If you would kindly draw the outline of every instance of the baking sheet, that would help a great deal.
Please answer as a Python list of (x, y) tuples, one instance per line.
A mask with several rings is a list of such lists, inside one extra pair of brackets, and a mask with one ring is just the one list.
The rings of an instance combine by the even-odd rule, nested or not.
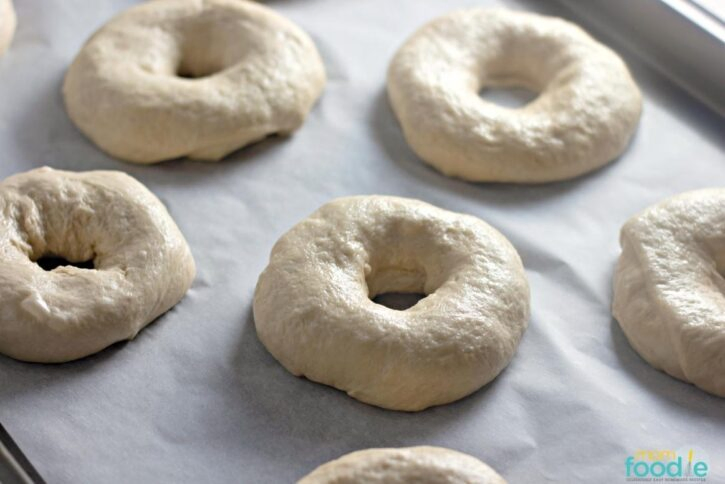
[[(80, 135), (64, 114), (60, 89), (63, 73), (84, 40), (109, 17), (134, 2), (103, 0), (15, 0), (20, 24), (12, 48), (0, 62), (0, 178), (43, 165), (72, 170), (120, 169), (138, 178), (162, 199), (191, 244), (199, 274), (186, 299), (129, 343), (116, 345), (90, 358), (63, 365), (26, 364), (0, 356), (0, 419), (47, 481), (52, 483), (143, 482), (292, 482), (322, 463), (354, 450), (381, 446), (438, 445), (457, 449), (487, 461), (511, 482), (624, 482), (624, 460), (637, 449), (697, 447), (710, 454), (710, 482), (725, 482), (725, 402), (652, 369), (633, 352), (610, 314), (612, 268), (618, 255), (618, 230), (631, 214), (663, 198), (685, 190), (725, 184), (723, 121), (612, 42), (624, 54), (645, 94), (644, 114), (632, 146), (618, 162), (578, 180), (533, 187), (468, 183), (445, 177), (421, 163), (406, 145), (384, 95), (385, 70), (394, 51), (411, 32), (430, 18), (462, 5), (502, 5), (568, 16), (555, 3), (431, 0), (375, 0), (280, 0), (267, 3), (302, 26), (313, 36), (325, 60), (330, 82), (303, 128), (291, 138), (270, 140), (238, 152), (218, 164), (179, 160), (155, 166), (135, 166), (107, 157)], [(521, 253), (531, 285), (532, 311), (530, 326), (511, 365), (491, 384), (463, 401), (414, 414), (387, 411), (362, 404), (333, 389), (291, 376), (266, 352), (256, 337), (251, 314), (252, 291), (273, 243), (282, 233), (332, 197), (374, 193), (415, 197), (448, 209), (477, 215), (502, 231)], [(607, 42), (606, 32), (592, 31)]]

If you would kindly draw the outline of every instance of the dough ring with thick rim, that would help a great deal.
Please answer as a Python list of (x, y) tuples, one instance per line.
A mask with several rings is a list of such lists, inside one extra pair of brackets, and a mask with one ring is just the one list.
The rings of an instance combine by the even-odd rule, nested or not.
[(323, 63), (312, 40), (300, 28), (267, 7), (245, 0), (155, 0), (132, 7), (111, 20), (87, 41), (68, 70), (63, 88), (67, 112), (78, 128), (104, 151), (118, 158), (137, 163), (152, 163), (185, 156), (202, 160), (218, 160), (235, 150), (275, 133), (288, 134), (299, 128), (324, 87), (325, 75)]
[[(164, 206), (146, 187), (126, 174), (112, 171), (71, 172), (50, 169), (46, 167), (11, 176), (0, 183), (0, 340), (0, 352), (16, 359), (35, 362), (63, 362), (80, 358), (99, 351), (115, 342), (133, 338), (141, 329), (179, 302), (191, 285), (195, 272), (195, 264), (186, 241)], [(93, 270), (69, 265), (47, 271), (35, 262), (46, 256), (59, 256), (71, 262), (93, 261)]]
[(0, 0), (0, 57), (7, 50), (11, 42), (15, 32), (17, 22), (17, 18), (11, 0)]
[(725, 398), (725, 188), (713, 188), (687, 192), (665, 200), (632, 217), (622, 228), (620, 239), (622, 250), (614, 278), (613, 313), (634, 349), (651, 365), (677, 378), (691, 383), (712, 394)]
[(372, 484), (403, 483), (440, 484), (506, 484), (505, 480), (493, 469), (481, 461), (469, 455), (446, 448), (426, 446), (404, 448), (376, 448), (353, 452), (322, 465), (299, 481), (298, 484)]
[[(536, 183), (572, 178), (597, 168), (613, 160), (624, 151), (636, 128), (641, 113), (641, 94), (624, 63), (617, 54), (598, 42), (577, 26), (564, 20), (535, 14), (495, 9), (471, 9), (453, 12), (438, 18), (419, 29), (398, 51), (391, 62), (388, 74), (388, 94), (407, 141), (419, 157), (445, 174), (473, 181)], [(508, 109), (480, 98), (481, 88), (511, 85), (526, 87), (541, 94), (533, 101), (520, 109)]]
[[(264, 346), (291, 373), (341, 389), (362, 402), (394, 410), (416, 411), (461, 399), (494, 379), (510, 361), (529, 322), (529, 287), (519, 255), (504, 236), (477, 217), (450, 212), (416, 200), (385, 196), (359, 196), (337, 199), (326, 204), (281, 237), (272, 250), (269, 264), (259, 277), (253, 306), (256, 330)], [(371, 301), (374, 296), (387, 293), (420, 293), (428, 295), (406, 310), (397, 311)]]

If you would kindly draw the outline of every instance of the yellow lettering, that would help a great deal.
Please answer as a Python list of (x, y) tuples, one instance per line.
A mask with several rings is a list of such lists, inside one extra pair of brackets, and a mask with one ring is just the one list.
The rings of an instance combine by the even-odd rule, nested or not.
[(634, 460), (660, 461), (677, 460), (677, 455), (675, 451), (669, 450), (648, 450), (638, 449), (634, 454)]
[(664, 451), (660, 451), (661, 455), (659, 460), (676, 460), (677, 456), (675, 451), (670, 450), (662, 450)]

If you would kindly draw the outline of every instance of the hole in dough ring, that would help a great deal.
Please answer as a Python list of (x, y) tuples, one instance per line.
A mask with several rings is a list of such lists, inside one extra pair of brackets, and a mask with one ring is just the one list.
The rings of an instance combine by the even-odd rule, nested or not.
[(404, 448), (377, 448), (353, 452), (319, 467), (299, 481), (298, 484), (331, 484), (394, 483), (423, 482), (431, 484), (459, 483), (482, 484), (506, 484), (505, 480), (493, 469), (481, 461), (469, 455), (445, 448), (425, 446)]
[(236, 149), (276, 133), (288, 134), (299, 128), (324, 87), (325, 75), (323, 63), (311, 39), (296, 25), (264, 6), (245, 0), (156, 0), (135, 6), (116, 16), (92, 36), (82, 48), (66, 74), (63, 90), (67, 112), (78, 128), (104, 151), (118, 158), (137, 163), (152, 163), (185, 156), (202, 160), (218, 160)]
[[(453, 12), (436, 19), (419, 29), (398, 51), (390, 64), (387, 83), (389, 98), (409, 144), (419, 157), (445, 174), (473, 181), (536, 183), (572, 178), (604, 165), (623, 152), (635, 130), (641, 111), (641, 93), (620, 57), (575, 25), (560, 19), (528, 13), (491, 9), (471, 9)], [(509, 109), (481, 99), (479, 92), (483, 87), (517, 86), (541, 93), (534, 101), (519, 109)]]
[[(259, 277), (253, 304), (255, 323), (260, 340), (277, 360), (291, 373), (341, 389), (360, 401), (388, 409), (415, 411), (461, 399), (494, 379), (510, 361), (527, 326), (529, 314), (529, 287), (519, 255), (503, 235), (476, 217), (446, 211), (420, 201), (386, 196), (360, 196), (338, 199), (328, 203), (281, 237), (272, 250), (269, 264)], [(428, 295), (407, 310), (398, 311), (373, 302), (371, 298), (387, 292), (422, 293)]]
[(725, 189), (717, 188), (687, 192), (663, 201), (634, 216), (623, 226), (620, 237), (622, 249), (614, 277), (613, 313), (634, 349), (651, 365), (677, 378), (691, 383), (712, 394), (725, 397), (725, 267)]
[[(195, 274), (195, 266), (188, 244), (162, 203), (140, 183), (122, 172), (94, 171), (77, 173), (41, 168), (9, 177), (0, 183), (0, 336), (0, 353), (20, 360), (49, 363), (69, 361), (95, 353), (115, 342), (133, 338), (141, 329), (177, 303), (190, 287)], [(93, 260), (93, 270), (64, 265), (47, 272), (34, 261), (52, 255), (74, 262)]]
[(0, 57), (7, 50), (11, 42), (15, 32), (17, 20), (13, 5), (11, 0), (0, 0)]

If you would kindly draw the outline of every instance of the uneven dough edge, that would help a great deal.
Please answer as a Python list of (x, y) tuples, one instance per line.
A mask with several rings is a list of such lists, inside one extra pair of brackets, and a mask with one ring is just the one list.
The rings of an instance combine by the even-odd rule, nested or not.
[[(21, 204), (21, 210), (15, 215), (0, 217), (0, 222), (11, 221), (20, 216), (19, 236), (43, 239), (0, 251), (0, 257), (7, 257), (7, 267), (0, 267), (0, 290), (4, 291), (5, 306), (0, 308), (0, 346), (3, 354), (22, 361), (42, 363), (61, 363), (89, 356), (119, 341), (134, 339), (141, 330), (178, 304), (187, 293), (196, 275), (196, 266), (188, 243), (163, 203), (143, 184), (125, 173), (117, 171), (91, 171), (71, 172), (44, 167), (11, 176), (0, 182), (0, 188), (9, 188), (7, 195), (0, 191), (0, 207), (6, 203)], [(85, 273), (73, 268), (57, 268), (52, 276), (38, 271), (25, 255), (35, 245), (42, 247), (47, 243), (45, 232), (27, 232), (26, 221), (32, 222), (40, 216), (39, 205), (53, 199), (51, 194), (40, 200), (28, 196), (34, 185), (49, 185), (76, 194), (88, 195), (93, 190), (102, 190), (111, 200), (126, 197), (133, 200), (123, 207), (124, 213), (137, 212), (132, 220), (154, 221), (153, 230), (149, 230), (147, 243), (134, 239), (136, 244), (129, 246), (144, 252), (136, 261), (145, 260), (154, 271), (171, 270), (163, 277), (156, 279), (160, 272), (145, 273), (138, 264), (124, 265), (132, 258), (118, 259), (105, 269)], [(49, 315), (35, 310), (37, 296), (50, 302)], [(149, 245), (161, 241), (164, 245), (163, 255), (149, 251)], [(112, 259), (117, 252), (100, 252), (102, 258)], [(47, 277), (53, 277), (54, 284), (42, 284)], [(119, 303), (137, 302), (134, 308)], [(73, 306), (78, 301), (83, 301), (81, 306)]]
[[(407, 143), (420, 159), (445, 175), (475, 182), (540, 184), (575, 178), (596, 170), (616, 160), (630, 145), (637, 129), (642, 109), (642, 95), (626, 64), (618, 54), (575, 24), (558, 18), (527, 12), (497, 8), (472, 8), (451, 11), (426, 23), (412, 34), (396, 52), (387, 72), (387, 95)], [(616, 100), (617, 110), (605, 110), (606, 116), (591, 116), (582, 118), (587, 128), (603, 133), (598, 137), (589, 136), (588, 143), (582, 143), (575, 138), (565, 139), (567, 151), (557, 150), (553, 145), (551, 155), (539, 148), (519, 150), (514, 140), (506, 136), (484, 143), (479, 137), (471, 136), (469, 146), (464, 146), (457, 135), (442, 133), (455, 128), (466, 116), (456, 114), (461, 108), (457, 102), (437, 109), (439, 117), (447, 117), (448, 123), (444, 130), (436, 116), (426, 116), (419, 105), (429, 105), (428, 93), (421, 93), (425, 102), (415, 101), (412, 90), (426, 90), (411, 80), (417, 71), (410, 63), (417, 49), (412, 47), (441, 25), (449, 26), (468, 11), (472, 15), (490, 14), (495, 17), (509, 17), (518, 21), (546, 23), (548, 31), (557, 23), (588, 46), (591, 51), (600, 52), (599, 62), (610, 66), (610, 77), (618, 72), (623, 75), (613, 77), (622, 92), (617, 96), (607, 93), (610, 99)], [(497, 116), (506, 120), (505, 127), (516, 111), (491, 106), (489, 121)], [(489, 82), (485, 86), (496, 87), (497, 83)], [(546, 87), (541, 90), (541, 94), (548, 92)], [(510, 85), (511, 81), (500, 84)]]
[[(100, 27), (82, 46), (65, 74), (62, 89), (66, 113), (77, 129), (100, 150), (115, 158), (138, 164), (153, 164), (184, 157), (201, 161), (218, 161), (237, 150), (273, 135), (288, 136), (301, 127), (321, 95), (326, 82), (324, 64), (312, 39), (298, 26), (269, 7), (248, 0), (208, 0), (204, 2), (186, 2), (167, 0), (158, 0), (133, 6), (117, 14)], [(238, 84), (233, 87), (223, 71), (237, 68), (240, 64), (233, 64), (221, 72), (197, 81), (208, 84), (192, 88), (170, 75), (168, 80), (158, 73), (151, 74), (153, 82), (139, 76), (135, 65), (137, 53), (121, 58), (131, 74), (122, 76), (99, 60), (98, 48), (107, 51), (122, 27), (132, 32), (141, 13), (195, 6), (233, 9), (248, 17), (248, 21), (261, 18), (292, 38), (286, 53), (299, 52), (302, 58), (292, 64), (286, 78), (281, 81), (273, 77), (276, 91), (261, 91), (257, 85)], [(219, 128), (202, 131), (204, 115)], [(195, 121), (188, 120), (189, 105), (197, 109)], [(141, 39), (148, 37), (151, 29), (147, 26), (136, 36)], [(220, 96), (233, 102), (219, 106)], [(248, 116), (240, 115), (251, 110), (250, 106), (260, 106)], [(192, 98), (185, 97), (191, 90), (196, 94)], [(107, 55), (120, 55), (118, 51), (112, 50)], [(263, 56), (254, 58), (258, 65)], [(153, 124), (143, 121), (153, 117)], [(255, 70), (261, 72), (266, 64)], [(216, 99), (213, 103), (205, 99)]]
[[(681, 320), (682, 315), (675, 311), (679, 306), (672, 306), (672, 289), (660, 282), (655, 284), (657, 277), (647, 260), (654, 255), (648, 254), (647, 243), (639, 239), (638, 230), (652, 230), (653, 224), (662, 223), (666, 234), (661, 244), (683, 244), (696, 258), (705, 257), (708, 261), (712, 253), (700, 253), (700, 247), (689, 245), (699, 243), (697, 238), (678, 239), (673, 231), (682, 223), (682, 230), (695, 230), (703, 221), (691, 218), (699, 212), (688, 204), (700, 205), (702, 196), (721, 198), (725, 192), (721, 189), (710, 189), (706, 188), (678, 194), (651, 205), (629, 219), (622, 228), (620, 236), (621, 254), (617, 263), (613, 279), (612, 313), (634, 350), (653, 367), (716, 396), (725, 397), (725, 373), (720, 373), (725, 367), (725, 347), (721, 346), (725, 338), (725, 333), (710, 334), (711, 340), (702, 339), (698, 334), (699, 328)], [(698, 287), (696, 282), (691, 291), (706, 290)], [(671, 278), (685, 277), (675, 272)], [(716, 358), (711, 362), (706, 364), (707, 358)], [(652, 245), (651, 234), (647, 240)]]
[(473, 456), (457, 451), (440, 447), (418, 446), (403, 448), (374, 448), (352, 452), (322, 465), (300, 480), (297, 484), (356, 484), (377, 483), (381, 484), (414, 482), (424, 484), (506, 484), (505, 480), (492, 468)]
[[(254, 297), (253, 311), (257, 335), (269, 352), (292, 374), (334, 387), (362, 402), (397, 411), (418, 411), (464, 398), (496, 378), (510, 362), (528, 325), (530, 292), (522, 262), (514, 247), (501, 233), (479, 218), (450, 211), (412, 199), (374, 195), (339, 198), (324, 205), (281, 236), (272, 250), (269, 263), (259, 277)], [(409, 312), (393, 311), (370, 302), (364, 285), (350, 279), (333, 287), (327, 287), (328, 276), (322, 276), (330, 267), (326, 261), (318, 267), (318, 260), (307, 247), (307, 241), (324, 240), (329, 242), (321, 255), (324, 261), (344, 260), (342, 272), (352, 273), (362, 266), (370, 253), (362, 249), (357, 236), (358, 218), (392, 212), (396, 219), (418, 224), (425, 219), (443, 241), (464, 238), (457, 243), (474, 243), (476, 256), (456, 270), (457, 277), (445, 276), (443, 288)], [(350, 231), (341, 228), (341, 241), (330, 242), (323, 234), (338, 230), (337, 217), (349, 220)], [(279, 297), (302, 298), (300, 304), (279, 305)], [(460, 234), (450, 239), (444, 235), (451, 228)], [(437, 261), (429, 258), (433, 252), (426, 248), (422, 260)], [(481, 275), (484, 267), (494, 273), (489, 277)], [(441, 313), (442, 307), (451, 307), (452, 313)], [(362, 324), (345, 324), (352, 318)], [(430, 225), (441, 216), (441, 225)], [(336, 349), (349, 344), (343, 353)], [(418, 324), (421, 333), (412, 330)], [(488, 309), (482, 313), (481, 304)]]

